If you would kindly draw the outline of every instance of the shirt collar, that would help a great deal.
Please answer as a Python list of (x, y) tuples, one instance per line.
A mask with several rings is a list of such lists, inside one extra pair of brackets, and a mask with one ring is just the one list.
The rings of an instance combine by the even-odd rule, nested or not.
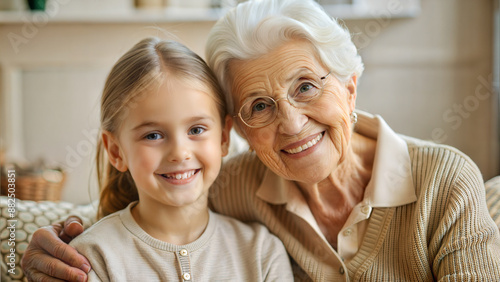
[[(356, 125), (356, 132), (370, 138), (377, 140), (372, 176), (366, 188), (363, 202), (374, 207), (389, 207), (400, 206), (417, 201), (411, 173), (411, 164), (408, 149), (406, 142), (389, 127), (382, 117), (376, 115), (372, 115), (358, 110), (358, 122)], [(299, 212), (306, 202), (302, 195), (293, 181), (285, 180), (277, 175), (269, 169), (267, 169), (262, 182), (257, 191), (257, 196), (268, 203), (275, 204), (287, 204), (287, 210)]]

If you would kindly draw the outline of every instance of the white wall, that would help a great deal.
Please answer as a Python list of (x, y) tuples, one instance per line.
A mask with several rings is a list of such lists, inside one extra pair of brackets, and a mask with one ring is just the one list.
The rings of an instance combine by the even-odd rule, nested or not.
[(362, 31), (363, 35), (357, 38), (367, 70), (359, 82), (358, 107), (384, 116), (390, 125), (402, 133), (451, 145), (457, 147), (473, 158), (481, 169), (485, 178), (489, 178), (499, 173), (497, 98), (491, 86), (493, 57), (493, 1), (456, 1), (452, 0), (440, 1), (422, 0), (422, 12), (416, 19), (398, 19), (373, 21), (361, 21), (347, 22), (352, 31)]
[[(398, 132), (455, 146), (470, 156), (479, 165), (486, 179), (498, 174), (497, 104), (496, 97), (486, 85), (491, 80), (492, 66), (492, 1), (422, 0), (422, 13), (416, 18), (399, 19), (382, 17), (366, 20), (349, 20), (345, 23), (356, 36), (355, 41), (361, 49), (366, 69), (358, 87), (358, 107), (383, 116)], [(93, 153), (87, 148), (94, 143), (92, 136), (97, 125), (97, 102), (106, 74), (116, 59), (137, 41), (147, 35), (157, 35), (159, 31), (144, 27), (152, 24), (134, 23), (55, 23), (50, 21), (29, 34), (27, 41), (15, 47), (7, 39), (10, 34), (28, 32), (26, 23), (0, 24), (0, 69), (2, 77), (0, 87), (2, 116), (1, 129), (3, 139), (8, 141), (8, 154), (15, 156), (23, 152), (28, 160), (35, 160), (41, 157), (69, 169), (68, 180), (62, 199), (78, 203), (89, 202), (89, 182)], [(164, 23), (157, 26), (172, 32), (184, 43), (202, 55), (206, 37), (213, 23), (209, 22)], [(93, 183), (91, 193), (94, 200), (98, 196)], [(6, 132), (14, 128), (15, 136), (6, 136)], [(7, 120), (5, 116), (17, 118)]]

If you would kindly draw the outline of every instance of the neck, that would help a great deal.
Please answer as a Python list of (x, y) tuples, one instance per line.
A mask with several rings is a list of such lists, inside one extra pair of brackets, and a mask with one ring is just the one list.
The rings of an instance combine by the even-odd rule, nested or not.
[(350, 146), (343, 162), (325, 179), (319, 183), (308, 186), (300, 185), (302, 191), (315, 218), (327, 239), (336, 248), (336, 238), (338, 233), (344, 225), (354, 206), (363, 200), (365, 189), (371, 178), (376, 141), (365, 137), (355, 133), (352, 137)]
[(132, 209), (132, 214), (135, 220), (144, 231), (153, 237), (162, 241), (177, 245), (184, 245), (192, 242), (199, 238), (207, 226), (209, 215), (205, 198), (205, 204), (199, 202), (197, 206), (177, 207), (167, 206), (157, 202), (142, 200)]

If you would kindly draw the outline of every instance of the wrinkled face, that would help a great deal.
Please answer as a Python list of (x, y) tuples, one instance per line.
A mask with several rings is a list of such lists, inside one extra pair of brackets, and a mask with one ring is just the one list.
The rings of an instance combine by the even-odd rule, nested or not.
[(181, 207), (199, 203), (202, 208), (207, 195), (207, 191), (219, 173), (221, 162), (221, 157), (227, 153), (227, 140), (225, 133), (228, 134), (229, 128), (223, 128), (214, 98), (208, 92), (199, 90), (190, 86), (188, 82), (169, 77), (163, 83), (158, 90), (145, 94), (145, 98), (130, 107), (128, 113), (123, 120), (116, 139), (116, 143), (121, 158), (115, 167), (122, 171), (129, 170), (137, 186), (140, 200), (151, 207), (160, 205), (175, 207)]
[[(279, 112), (274, 122), (262, 128), (251, 128), (247, 126), (238, 118), (236, 122), (239, 131), (247, 140), (263, 163), (277, 174), (287, 179), (310, 184), (318, 183), (323, 180), (336, 169), (346, 153), (351, 135), (351, 128), (350, 113), (354, 110), (356, 95), (356, 81), (355, 77), (346, 82), (339, 82), (332, 74), (323, 80), (324, 88), (321, 97), (303, 107), (293, 107), (286, 98), (278, 101)], [(293, 93), (296, 79), (306, 78), (313, 74), (322, 77), (331, 72), (317, 59), (316, 52), (310, 43), (304, 40), (294, 40), (255, 60), (240, 61), (234, 60), (229, 64), (232, 82), (232, 92), (235, 111), (239, 110), (243, 104), (254, 96), (270, 96), (275, 100), (286, 97), (287, 93)], [(263, 108), (256, 107), (256, 111)]]

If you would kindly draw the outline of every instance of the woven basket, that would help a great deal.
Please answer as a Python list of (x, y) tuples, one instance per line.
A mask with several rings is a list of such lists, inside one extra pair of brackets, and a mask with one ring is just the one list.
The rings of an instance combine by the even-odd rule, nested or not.
[[(59, 201), (61, 198), (62, 191), (66, 177), (64, 172), (58, 172), (63, 176), (55, 181), (49, 181), (45, 175), (16, 175), (15, 180), (15, 198), (22, 200), (43, 201)], [(8, 179), (6, 175), (2, 174), (1, 181), (1, 195), (8, 195)]]

